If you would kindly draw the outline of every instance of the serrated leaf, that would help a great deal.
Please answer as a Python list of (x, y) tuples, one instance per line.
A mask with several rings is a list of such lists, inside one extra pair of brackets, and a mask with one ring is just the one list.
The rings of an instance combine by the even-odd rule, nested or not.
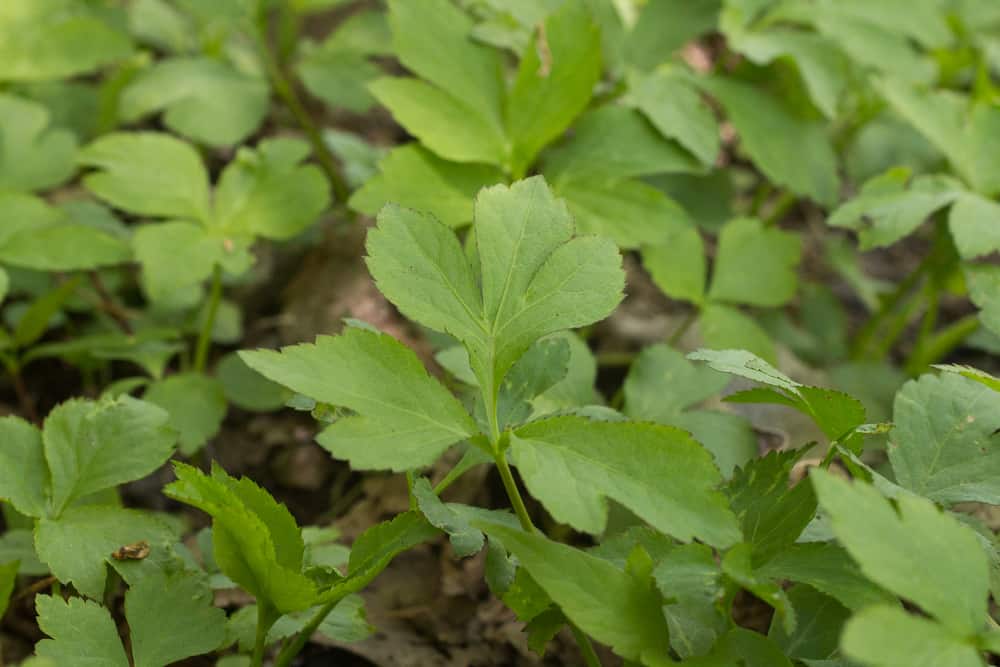
[(438, 157), (418, 144), (409, 144), (392, 149), (379, 163), (379, 173), (366, 181), (349, 199), (350, 208), (374, 217), (387, 203), (392, 202), (404, 207), (427, 212), (450, 227), (460, 227), (471, 223), (473, 216), (473, 204), (476, 193), (483, 187), (503, 180), (501, 172), (494, 166), (450, 162)]
[(711, 549), (705, 545), (689, 544), (673, 549), (661, 560), (654, 571), (655, 581), (665, 600), (663, 610), (670, 632), (671, 645), (683, 659), (708, 652), (725, 630), (726, 623), (718, 605), (724, 594), (720, 568)]
[(995, 435), (1000, 426), (1000, 394), (985, 386), (955, 374), (927, 375), (908, 383), (897, 393), (894, 405), (894, 419), (896, 426), (892, 433), (888, 452), (897, 483), (909, 490), (946, 505), (967, 501), (975, 501), (1000, 505), (1000, 439)]
[(168, 414), (154, 405), (126, 396), (95, 403), (75, 398), (54, 408), (45, 420), (42, 434), (45, 456), (51, 475), (51, 516), (56, 517), (74, 500), (151, 474), (173, 454), (176, 435), (167, 424)]
[(715, 546), (728, 546), (740, 538), (737, 525), (722, 496), (715, 488), (722, 479), (710, 454), (684, 432), (674, 428), (650, 424), (593, 421), (580, 417), (557, 417), (531, 423), (517, 429), (511, 434), (511, 455), (529, 491), (544, 504), (555, 519), (582, 531), (597, 534), (604, 529), (607, 519), (607, 497), (619, 502), (658, 529), (680, 540), (688, 541), (695, 537)]
[(203, 221), (208, 221), (209, 201), (209, 185), (207, 172), (197, 151), (187, 143), (165, 134), (148, 132), (114, 133), (103, 136), (81, 150), (77, 158), (82, 165), (98, 169), (84, 176), (83, 184), (97, 196), (114, 206), (135, 214), (167, 218), (175, 217)]
[(122, 546), (145, 541), (157, 549), (176, 540), (174, 531), (150, 513), (102, 505), (71, 507), (56, 519), (43, 518), (37, 522), (35, 530), (35, 545), (39, 559), (47, 565), (54, 576), (62, 582), (70, 583), (82, 594), (99, 601), (104, 595), (108, 563), (113, 552)]
[(317, 166), (300, 164), (309, 154), (308, 144), (298, 139), (276, 138), (260, 141), (255, 149), (241, 148), (236, 157), (223, 171), (214, 195), (214, 222), (225, 234), (239, 237), (247, 235), (284, 241), (297, 235), (314, 222), (330, 203), (329, 181)]
[(105, 20), (108, 8), (67, 0), (13, 0), (5, 3), (0, 11), (0, 80), (33, 81), (63, 78), (90, 72), (127, 56), (132, 48), (125, 31)]
[(264, 351), (242, 352), (241, 357), (248, 365), (270, 379), (323, 403), (349, 408), (359, 414), (340, 419), (320, 434), (317, 440), (339, 458), (349, 459), (355, 468), (406, 470), (429, 465), (449, 446), (476, 433), (476, 426), (460, 403), (434, 378), (430, 377), (414, 353), (389, 335), (350, 327), (338, 337), (318, 337), (317, 342), (284, 348), (282, 352)]
[(162, 408), (170, 415), (169, 424), (177, 431), (179, 450), (184, 456), (189, 456), (201, 449), (207, 442), (218, 433), (227, 410), (227, 406), (222, 386), (217, 380), (198, 373), (181, 373), (151, 383), (143, 395), (144, 400)]
[(135, 122), (149, 115), (162, 112), (164, 125), (177, 133), (199, 142), (214, 146), (225, 146), (239, 143), (255, 132), (262, 122), (267, 111), (269, 93), (266, 81), (259, 77), (242, 73), (224, 61), (203, 57), (175, 57), (162, 60), (137, 75), (121, 93), (119, 112), (126, 123)]
[[(801, 256), (801, 242), (797, 235), (774, 228), (766, 228), (760, 220), (745, 218), (729, 222), (720, 232), (713, 274), (707, 298), (718, 301), (768, 307), (775, 307), (785, 304), (794, 296), (798, 283), (796, 270)], [(753, 275), (753, 280), (747, 280), (747, 275)]]
[(740, 136), (741, 146), (770, 180), (789, 189), (794, 193), (828, 205), (837, 201), (839, 188), (835, 154), (822, 126), (795, 116), (777, 99), (748, 84), (727, 78), (712, 76), (693, 79), (709, 94), (719, 100)]
[(51, 659), (57, 664), (70, 664), (82, 667), (129, 667), (129, 663), (119, 638), (116, 626), (109, 612), (97, 603), (79, 598), (62, 599), (56, 596), (40, 595), (35, 598), (39, 626), (50, 638), (39, 641), (35, 648), (37, 656)]
[(711, 350), (701, 349), (688, 355), (688, 359), (706, 362), (713, 369), (786, 390), (795, 394), (802, 385), (777, 369), (767, 362), (744, 350)]
[(953, 364), (947, 364), (943, 365), (935, 365), (934, 368), (951, 373), (955, 373), (984, 385), (996, 391), (1000, 392), (1000, 379), (984, 371), (972, 367)]
[(637, 77), (630, 85), (627, 102), (642, 112), (663, 136), (678, 142), (694, 155), (706, 168), (714, 165), (720, 146), (719, 127), (713, 112), (702, 99), (699, 90), (683, 77), (673, 76), (666, 72), (658, 72), (645, 76)]
[(618, 252), (610, 240), (593, 237), (573, 237), (573, 224), (565, 207), (552, 196), (543, 179), (535, 177), (509, 186), (496, 186), (482, 191), (477, 199), (475, 227), (481, 288), (477, 287), (472, 267), (454, 234), (443, 225), (426, 216), (389, 206), (380, 216), (378, 227), (368, 234), (368, 266), (381, 291), (407, 316), (433, 329), (453, 335), (465, 344), (480, 385), (495, 393), (509, 368), (537, 339), (554, 332), (593, 323), (607, 315), (620, 301), (623, 278)]
[(129, 624), (131, 648), (136, 667), (159, 667), (172, 664), (185, 658), (211, 652), (220, 647), (226, 637), (226, 616), (224, 610), (215, 608), (211, 591), (197, 574), (183, 571), (169, 574), (158, 571), (152, 575), (143, 577), (134, 583), (125, 594), (125, 613)]
[(930, 620), (913, 615), (894, 607), (874, 606), (861, 611), (848, 621), (841, 641), (844, 653), (849, 657), (875, 667), (915, 667), (921, 665), (940, 667), (983, 667), (984, 663), (978, 650), (966, 638)]
[(429, 481), (425, 478), (421, 477), (414, 482), (412, 492), (422, 513), (432, 525), (444, 531), (448, 534), (456, 556), (463, 557), (472, 555), (480, 551), (484, 545), (484, 535), (477, 529), (472, 527), (463, 515), (451, 510), (449, 506), (442, 502), (434, 492)]
[(246, 478), (237, 481), (215, 466), (210, 477), (187, 465), (175, 463), (178, 480), (165, 487), (164, 492), (170, 497), (202, 509), (213, 517), (214, 557), (222, 572), (257, 598), (259, 604), (265, 604), (281, 614), (308, 608), (318, 602), (316, 585), (302, 571), (304, 546), (300, 531), (286, 508)]
[(984, 628), (989, 580), (988, 561), (975, 533), (943, 513), (928, 500), (913, 495), (901, 495), (895, 499), (896, 509), (873, 487), (861, 482), (850, 483), (822, 471), (813, 470), (810, 475), (822, 507), (831, 518), (833, 530), (869, 579), (917, 605), (934, 617), (952, 632), (967, 635), (978, 633)]
[(501, 385), (497, 397), (497, 411), (498, 421), (501, 429), (524, 422), (532, 415), (533, 409), (532, 401), (538, 396), (559, 383), (567, 374), (571, 354), (569, 342), (565, 338), (551, 337), (536, 341), (513, 366)]
[(578, 627), (625, 658), (649, 664), (662, 664), (669, 652), (668, 628), (660, 610), (662, 600), (653, 587), (651, 577), (637, 577), (616, 567), (607, 561), (568, 546), (551, 541), (540, 535), (527, 533), (498, 524), (481, 521), (473, 524), (499, 540), (518, 557), (520, 563)]
[[(75, 171), (73, 162), (77, 144), (74, 135), (68, 130), (51, 126), (50, 113), (40, 104), (8, 94), (0, 94), (0, 189), (28, 191), (42, 190), (59, 185), (69, 179)], [(2, 30), (4, 16), (0, 15), (0, 35)], [(2, 76), (4, 64), (0, 64), (0, 80)], [(7, 43), (0, 46), (1, 55)]]
[(510, 171), (516, 177), (522, 176), (542, 148), (561, 134), (588, 104), (594, 87), (601, 75), (601, 50), (600, 31), (582, 2), (573, 1), (565, 3), (545, 19), (542, 30), (537, 33), (522, 55), (517, 75), (506, 101), (505, 114), (507, 129), (511, 144)]

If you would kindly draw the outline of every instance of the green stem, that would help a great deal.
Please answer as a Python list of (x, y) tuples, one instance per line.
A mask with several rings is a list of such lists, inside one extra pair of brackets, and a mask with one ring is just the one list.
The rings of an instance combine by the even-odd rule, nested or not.
[(584, 633), (574, 624), (570, 621), (569, 627), (579, 647), (586, 666), (589, 667), (602, 667), (602, 663), (593, 646), (588, 636)]
[(198, 373), (204, 372), (207, 362), (208, 353), (215, 321), (222, 294), (221, 266), (217, 263), (214, 267), (211, 283), (208, 307), (197, 342), (193, 366), (193, 370)]
[(865, 324), (856, 335), (852, 347), (852, 359), (865, 359), (868, 355), (868, 350), (874, 337), (888, 318), (892, 316), (893, 312), (904, 298), (909, 295), (914, 286), (920, 281), (929, 267), (929, 263), (925, 261), (917, 269), (912, 272), (897, 286), (896, 290), (883, 301), (879, 309)]
[(251, 667), (262, 667), (264, 654), (267, 644), (266, 640), (269, 629), (273, 623), (268, 622), (268, 612), (264, 605), (258, 605), (257, 612), (257, 621), (254, 647), (251, 659)]
[(764, 221), (765, 227), (771, 227), (777, 225), (787, 214), (797, 202), (796, 196), (793, 193), (785, 191), (774, 204), (771, 211), (768, 216)]
[(260, 54), (269, 80), (277, 95), (287, 107), (306, 136), (320, 165), (327, 175), (336, 201), (341, 204), (345, 203), (350, 195), (350, 191), (337, 160), (324, 141), (320, 131), (310, 115), (292, 83), (288, 79), (269, 44), (267, 13), (261, 15), (258, 30), (258, 37)]
[(530, 533), (535, 532), (535, 528), (531, 520), (526, 507), (515, 482), (504, 451), (500, 451), (495, 455), (495, 460), (507, 495), (524, 531)]
[(304, 627), (289, 643), (284, 646), (275, 661), (275, 667), (290, 667), (292, 662), (326, 618), (345, 596), (341, 595), (323, 605)]
[(689, 329), (697, 318), (699, 311), (697, 310), (693, 310), (686, 315), (684, 319), (674, 332), (673, 332), (668, 341), (669, 345), (672, 347), (676, 346), (683, 336)]
[(973, 314), (962, 318), (938, 332), (917, 349), (906, 365), (907, 372), (914, 377), (931, 365), (943, 359), (979, 328), (980, 320), (977, 315)]

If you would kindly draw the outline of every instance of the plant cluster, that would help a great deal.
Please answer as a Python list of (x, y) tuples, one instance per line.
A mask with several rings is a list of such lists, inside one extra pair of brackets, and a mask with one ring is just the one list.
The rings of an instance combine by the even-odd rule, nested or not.
[[(486, 585), (524, 625), (529, 647), (539, 653), (565, 628), (586, 664), (711, 667), (977, 667), (1000, 655), (1000, 552), (990, 512), (1000, 501), (1000, 385), (990, 355), (1000, 350), (1000, 61), (1000, 6), (993, 0), (468, 0), (5, 0), (0, 6), (0, 354), (17, 412), (0, 419), (0, 618), (28, 600), (43, 634), (24, 666), (162, 667), (199, 655), (222, 667), (291, 666), (316, 633), (346, 643), (370, 636), (362, 591), (404, 551), (445, 537), (455, 558), (483, 557)], [(209, 447), (229, 413), (268, 412), (287, 406), (316, 416), (318, 445), (351, 470), (405, 474), (410, 508), (345, 545), (332, 526), (302, 526), (271, 491), (212, 462)], [(246, 349), (240, 290), (268, 282), (267, 250), (300, 252), (367, 218), (365, 265), (379, 291), (431, 346), (435, 365), (392, 335), (354, 318), (339, 333), (275, 350)], [(680, 314), (646, 346), (603, 347), (603, 325), (642, 279)], [(448, 488), (465, 474), (487, 467), (507, 500), (503, 509), (448, 502)], [(387, 110), (402, 141), (387, 148), (318, 120), (376, 118)], [(126, 507), (120, 490), (171, 465), (161, 509)], [(815, 437), (761, 447), (768, 417), (784, 414), (809, 421)], [(752, 627), (735, 613), (747, 602), (768, 608), (767, 627)], [(255, 602), (235, 609), (216, 606), (216, 591), (244, 590)], [(313, 27), (332, 12), (337, 26), (317, 42)], [(70, 385), (46, 382), (55, 361)]]

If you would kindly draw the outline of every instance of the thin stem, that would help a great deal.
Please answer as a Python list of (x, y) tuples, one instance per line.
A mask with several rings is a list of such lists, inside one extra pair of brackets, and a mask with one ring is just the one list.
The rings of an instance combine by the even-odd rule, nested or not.
[(929, 268), (929, 264), (925, 260), (916, 270), (912, 272), (898, 285), (896, 290), (883, 301), (879, 309), (865, 324), (858, 332), (853, 342), (852, 349), (852, 358), (857, 359), (862, 359), (866, 357), (872, 339), (899, 304), (922, 278), (924, 274)]
[(668, 342), (671, 347), (675, 346), (692, 325), (697, 317), (699, 311), (693, 310), (687, 314), (682, 322), (672, 334)]
[(337, 160), (327, 146), (317, 126), (306, 109), (295, 88), (285, 74), (282, 67), (269, 43), (267, 14), (262, 14), (258, 28), (258, 37), (260, 54), (269, 80), (276, 93), (293, 115), (311, 145), (317, 160), (326, 173), (337, 202), (343, 204), (349, 197), (350, 191)]
[(296, 636), (283, 647), (275, 661), (275, 667), (289, 667), (294, 659), (298, 655), (315, 632), (344, 596), (341, 595), (323, 605)]
[(782, 221), (789, 211), (793, 208), (796, 203), (797, 199), (793, 193), (786, 191), (779, 197), (772, 207), (771, 211), (764, 221), (765, 227), (771, 227), (776, 225)]
[(507, 462), (505, 452), (501, 451), (495, 457), (496, 462), (505, 490), (519, 520), (523, 530), (530, 533), (535, 532), (535, 528), (531, 520), (526, 507), (518, 489), (510, 468)]
[(259, 604), (257, 610), (257, 618), (255, 642), (251, 660), (251, 667), (262, 667), (264, 654), (267, 642), (267, 635), (271, 625), (268, 621), (268, 613), (264, 605)]
[(914, 377), (928, 367), (944, 358), (980, 327), (980, 320), (977, 315), (973, 314), (962, 318), (938, 332), (916, 351), (906, 365), (907, 372)]
[(126, 310), (116, 302), (106, 288), (99, 274), (96, 270), (90, 270), (88, 274), (91, 284), (99, 298), (101, 309), (113, 318), (124, 334), (133, 335), (133, 329), (129, 321), (129, 316)]
[(193, 366), (193, 370), (198, 373), (204, 372), (206, 365), (213, 330), (222, 292), (221, 266), (216, 264), (213, 271), (208, 307), (197, 342)]
[(584, 633), (574, 624), (570, 621), (569, 627), (580, 649), (581, 654), (587, 667), (602, 667), (602, 663), (593, 646), (588, 636)]

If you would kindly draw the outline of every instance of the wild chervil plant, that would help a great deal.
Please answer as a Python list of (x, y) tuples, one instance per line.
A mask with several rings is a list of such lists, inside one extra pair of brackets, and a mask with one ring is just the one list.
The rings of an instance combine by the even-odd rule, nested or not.
[[(999, 249), (1000, 6), (991, 0), (387, 0), (3, 0), (0, 4), (0, 360), (6, 372), (0, 433), (0, 659), (30, 667), (162, 667), (192, 658), (223, 667), (293, 666), (317, 634), (342, 644), (371, 636), (368, 586), (410, 548), (481, 562), (486, 589), (524, 626), (528, 647), (539, 655), (572, 636), (570, 663), (708, 667), (982, 667), (999, 654), (1000, 563), (993, 506), (1000, 505), (1000, 383), (992, 356), (1000, 349)], [(369, 518), (349, 545), (333, 524), (370, 475), (406, 476), (406, 511)], [(303, 422), (257, 415), (287, 406), (315, 414), (335, 475), (289, 496), (284, 483), (299, 474)], [(301, 345), (292, 300), (305, 291), (320, 295), (307, 308), (381, 313)], [(364, 232), (367, 271), (393, 311), (351, 273)], [(480, 493), (460, 504), (453, 493), (476, 474)]]

